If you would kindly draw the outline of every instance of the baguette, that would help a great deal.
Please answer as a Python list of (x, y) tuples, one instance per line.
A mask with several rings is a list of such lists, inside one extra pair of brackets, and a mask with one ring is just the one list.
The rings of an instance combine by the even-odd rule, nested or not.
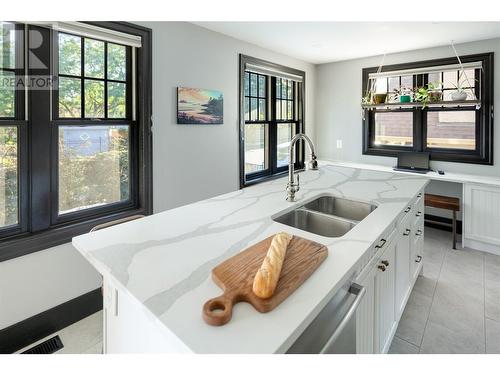
[(261, 298), (270, 298), (273, 294), (276, 288), (278, 282), (285, 257), (288, 245), (293, 236), (285, 232), (280, 232), (274, 236), (265, 258), (261, 266), (255, 276), (253, 284), (253, 291), (255, 295)]

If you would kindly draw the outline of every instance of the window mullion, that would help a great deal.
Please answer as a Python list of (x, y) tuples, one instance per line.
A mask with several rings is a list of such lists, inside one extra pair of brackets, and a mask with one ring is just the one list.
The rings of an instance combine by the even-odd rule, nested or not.
[[(108, 44), (106, 41), (104, 44), (104, 116), (107, 120), (108, 116), (108, 65)], [(126, 104), (127, 102), (127, 97), (126, 99)]]
[(276, 101), (277, 94), (276, 90), (277, 84), (277, 77), (271, 77), (270, 93), (271, 101), (271, 120), (269, 123), (269, 149), (268, 147), (269, 166), (272, 174), (276, 173), (277, 165), (277, 114)]
[(81, 68), (80, 66), (81, 75), (80, 80), (81, 78), (81, 92), (80, 98), (81, 104), (81, 117), (85, 119), (85, 50), (84, 48), (85, 38), (82, 37), (80, 40), (81, 44), (80, 49), (80, 60)]
[[(55, 197), (51, 190), (52, 183), (50, 174), (46, 171), (50, 171), (52, 167), (51, 137), (52, 131), (50, 120), (50, 89), (40, 90), (29, 90), (31, 107), (29, 109), (29, 127), (30, 139), (35, 141), (31, 142), (30, 147), (30, 163), (31, 209), (30, 213), (31, 223), (31, 231), (36, 232), (44, 230), (49, 228), (51, 224), (51, 201)], [(30, 25), (29, 30), (36, 31), (33, 33), (29, 33), (27, 38), (31, 39), (32, 35), (41, 35), (42, 45), (37, 49), (36, 58), (46, 67), (42, 67), (37, 64), (31, 64), (28, 60), (29, 76), (50, 76), (50, 30), (43, 28)], [(37, 68), (32, 66), (40, 66)]]

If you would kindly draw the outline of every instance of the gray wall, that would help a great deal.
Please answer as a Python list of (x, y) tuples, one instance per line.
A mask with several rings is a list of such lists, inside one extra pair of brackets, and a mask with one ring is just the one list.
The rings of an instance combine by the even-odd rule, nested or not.
[[(238, 189), (239, 185), (238, 122), (238, 54), (242, 53), (306, 71), (306, 107), (307, 133), (314, 138), (314, 96), (315, 69), (313, 65), (228, 37), (188, 23), (168, 22), (150, 22), (142, 24), (153, 29), (153, 68), (154, 210), (157, 212)], [(69, 243), (15, 259), (0, 263), (0, 329), (6, 327), (99, 287), (101, 281), (99, 276), (86, 261)], [(176, 125), (176, 86), (186, 86), (221, 90), (224, 95), (224, 125), (198, 126)]]
[(100, 287), (101, 283), (101, 278), (91, 265), (75, 250), (71, 244), (66, 244), (6, 261), (0, 263), (0, 330), (11, 325)]
[[(362, 111), (360, 106), (362, 89), (362, 68), (378, 66), (382, 60), (382, 56), (372, 57), (334, 63), (318, 65), (316, 73), (317, 82), (315, 99), (316, 109), (316, 133), (318, 144), (318, 153), (320, 158), (378, 164), (392, 166), (396, 164), (396, 158), (362, 155)], [(494, 86), (497, 90), (500, 86), (500, 38), (456, 45), (458, 53), (463, 55), (487, 52), (495, 52), (494, 75)], [(444, 46), (387, 55), (384, 63), (386, 65), (454, 56), (450, 46)], [(494, 152), (494, 166), (486, 166), (460, 163), (440, 162), (431, 161), (431, 168), (440, 169), (450, 172), (500, 176), (500, 152)], [(427, 188), (428, 193), (441, 194), (462, 198), (462, 188), (460, 184), (432, 181)], [(451, 217), (451, 212), (444, 210), (428, 208), (425, 212), (445, 217)], [(494, 145), (500, 145), (500, 131), (494, 131)], [(494, 103), (494, 108), (500, 108), (500, 93), (496, 92)], [(336, 148), (337, 140), (342, 140), (342, 148)]]
[[(362, 89), (362, 68), (378, 66), (382, 60), (381, 56), (373, 57), (327, 64), (317, 66), (317, 80), (315, 101), (316, 105), (316, 132), (318, 143), (318, 152), (320, 157), (329, 159), (381, 164), (391, 166), (395, 164), (395, 158), (362, 155), (362, 111), (360, 105)], [(495, 52), (494, 77), (494, 86), (497, 90), (500, 86), (500, 39), (488, 40), (456, 45), (458, 53), (462, 55), (489, 52)], [(426, 49), (388, 55), (385, 59), (385, 65), (454, 56), (450, 46)], [(494, 152), (494, 166), (482, 166), (470, 164), (443, 162), (432, 162), (432, 168), (453, 172), (500, 176), (500, 169), (498, 165), (500, 161), (500, 153)], [(494, 107), (500, 109), (500, 92), (495, 94)], [(494, 145), (500, 145), (500, 132), (494, 131)], [(343, 149), (336, 149), (336, 143), (340, 138), (343, 142)]]
[[(157, 212), (239, 189), (238, 96), (239, 52), (248, 55), (306, 71), (306, 132), (314, 138), (314, 96), (315, 69), (314, 65), (294, 59), (189, 23), (177, 22), (148, 22), (141, 24), (153, 30), (153, 88), (154, 198), (154, 208)], [(214, 89), (222, 91), (224, 96), (224, 124), (210, 126), (176, 125), (176, 86)]]

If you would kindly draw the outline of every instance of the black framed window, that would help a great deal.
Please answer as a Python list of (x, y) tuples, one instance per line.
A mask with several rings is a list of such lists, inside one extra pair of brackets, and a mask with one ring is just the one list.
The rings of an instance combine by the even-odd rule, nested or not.
[(58, 185), (57, 206), (53, 211), (53, 221), (73, 220), (75, 217), (121, 207), (134, 206), (136, 199), (135, 192), (137, 184), (131, 166), (136, 164), (135, 154), (131, 152), (132, 146), (137, 143), (134, 128), (138, 125), (132, 120), (131, 79), (131, 47), (65, 33), (54, 33), (56, 55), (53, 64), (58, 70), (58, 89), (55, 93), (53, 132), (56, 136), (58, 166), (54, 173), (54, 184)]
[[(8, 218), (17, 231), (4, 231), (0, 223), (0, 261), (70, 241), (73, 236), (87, 232), (97, 224), (135, 214), (150, 214), (152, 210), (151, 95), (151, 29), (122, 22), (92, 22), (87, 24), (141, 37), (142, 44), (140, 48), (109, 41), (54, 30), (33, 25), (18, 24), (18, 36), (29, 36), (19, 48), (19, 56), (28, 56), (26, 67), (17, 71), (17, 77), (23, 77), (27, 91), (15, 90), (16, 117), (9, 121), (10, 127), (3, 129), (4, 119), (0, 119), (0, 153), (9, 155), (8, 163), (2, 159), (2, 166), (17, 163), (17, 223), (13, 212)], [(0, 94), (0, 110), (6, 100), (2, 90)], [(17, 149), (12, 148), (16, 136), (18, 144)], [(13, 186), (16, 178), (10, 177), (9, 184)], [(0, 201), (2, 188), (0, 170)], [(44, 79), (47, 84), (38, 86)]]
[(269, 102), (269, 87), (268, 76), (256, 73), (249, 72), (245, 72), (244, 85), (244, 106), (245, 126), (244, 130), (245, 146), (245, 175), (259, 175), (269, 169), (269, 123), (270, 117), (268, 112)]
[(25, 109), (24, 105), (25, 89), (16, 87), (17, 77), (22, 76), (24, 69), (24, 57), (23, 53), (24, 43), (21, 23), (1, 22), (0, 27), (0, 159), (0, 237), (11, 236), (22, 232), (26, 227), (25, 219), (27, 194), (25, 190), (26, 176), (26, 157), (25, 153), (27, 124), (25, 120)]
[[(481, 63), (481, 68), (449, 69), (425, 73), (398, 75), (390, 76), (389, 72), (419, 68), (427, 68), (456, 65), (457, 61), (456, 57), (387, 66), (382, 67), (387, 76), (376, 79), (374, 88), (376, 93), (388, 94), (386, 102), (391, 102), (394, 90), (400, 90), (404, 94), (414, 88), (433, 84), (433, 91), (438, 92), (442, 102), (450, 103), (454, 100), (453, 96), (459, 87), (465, 97), (459, 105), (432, 106), (424, 108), (417, 106), (408, 108), (393, 106), (392, 109), (378, 108), (364, 110), (363, 154), (397, 157), (398, 152), (404, 151), (429, 152), (432, 160), (485, 164), (493, 164), (493, 139), (492, 135), (493, 121), (493, 52), (475, 55), (461, 56), (462, 63)], [(363, 69), (363, 88), (368, 87), (368, 75), (377, 71), (377, 67)], [(479, 105), (474, 104), (477, 98)]]
[[(292, 69), (247, 56), (241, 55), (240, 60), (240, 159), (240, 186), (246, 186), (285, 173), (288, 169), (289, 158), (288, 153), (289, 142), (294, 135), (303, 130), (303, 92), (305, 73)], [(295, 158), (298, 169), (302, 166), (302, 158), (303, 148), (298, 146)], [(249, 63), (273, 69), (268, 71), (247, 69)], [(284, 75), (275, 75), (277, 71), (284, 73), (290, 73), (290, 79)], [(293, 74), (301, 79), (295, 80)]]

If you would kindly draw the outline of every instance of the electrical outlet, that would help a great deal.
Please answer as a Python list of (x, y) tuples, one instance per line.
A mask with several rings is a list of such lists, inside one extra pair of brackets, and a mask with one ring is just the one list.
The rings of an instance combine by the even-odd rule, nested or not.
[(342, 149), (342, 141), (341, 139), (337, 139), (336, 144), (337, 149)]

